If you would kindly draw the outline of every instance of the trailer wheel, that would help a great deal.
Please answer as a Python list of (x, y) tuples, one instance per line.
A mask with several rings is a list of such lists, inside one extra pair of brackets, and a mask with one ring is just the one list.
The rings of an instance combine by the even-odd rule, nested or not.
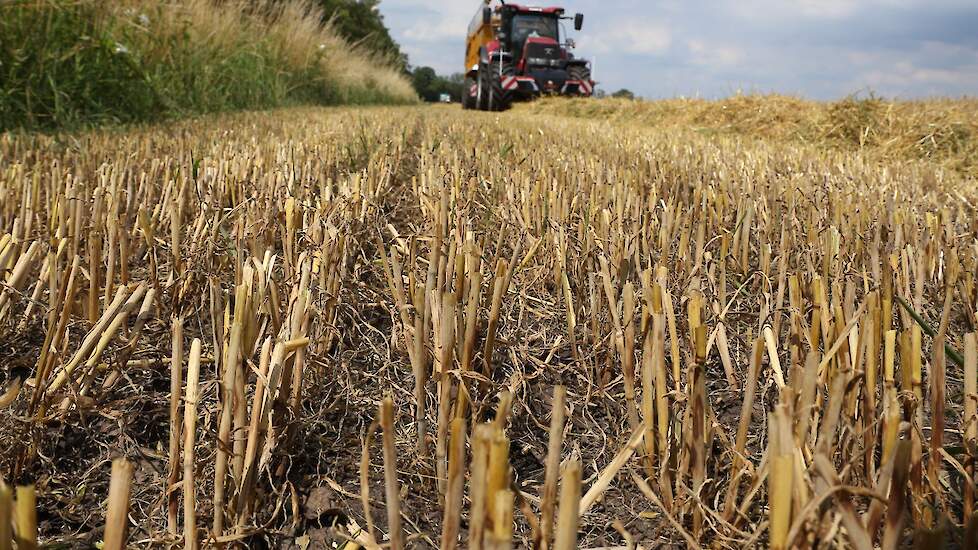
[(476, 80), (470, 77), (466, 77), (463, 82), (462, 105), (463, 109), (468, 110), (475, 108), (476, 100), (476, 95), (473, 95), (473, 90), (477, 85)]
[(484, 66), (480, 66), (477, 75), (477, 94), (475, 102), (475, 108), (479, 110), (488, 110), (488, 99), (489, 93), (487, 89), (488, 85), (486, 81)]

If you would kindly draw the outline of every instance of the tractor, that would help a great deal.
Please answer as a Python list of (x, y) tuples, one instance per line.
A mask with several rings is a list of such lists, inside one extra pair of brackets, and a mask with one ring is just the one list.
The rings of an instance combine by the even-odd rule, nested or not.
[(494, 5), (493, 0), (485, 0), (470, 24), (467, 36), (465, 60), (466, 64), (462, 108), (495, 111), (506, 110), (513, 102), (527, 100), (544, 95), (555, 95), (585, 97), (591, 96), (594, 88), (590, 61), (576, 57), (570, 52), (575, 46), (574, 40), (566, 36), (562, 21), (572, 19), (575, 30), (580, 31), (583, 24), (583, 15), (579, 13), (573, 17), (565, 16), (565, 9), (558, 7), (533, 7), (508, 3), (503, 0)]

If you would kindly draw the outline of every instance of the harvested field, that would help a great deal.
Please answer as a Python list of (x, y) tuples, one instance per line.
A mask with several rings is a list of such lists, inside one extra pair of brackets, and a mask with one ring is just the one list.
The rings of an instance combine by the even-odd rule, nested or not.
[(974, 536), (978, 273), (978, 193), (973, 176), (940, 160), (689, 128), (514, 113), (484, 114), (439, 107), (300, 109), (210, 117), (179, 123), (77, 135), (0, 135), (0, 474), (17, 492), (0, 487), (0, 539), (13, 514), (19, 548), (31, 548), (35, 519), (40, 543), (51, 547), (136, 546), (323, 548), (595, 548), (599, 547), (826, 548), (967, 547)]
[(847, 152), (858, 152), (867, 157), (890, 163), (921, 160), (958, 172), (966, 177), (978, 178), (978, 99), (933, 99), (913, 101), (893, 101), (873, 96), (860, 98), (852, 97), (833, 102), (819, 102), (796, 97), (772, 94), (768, 95), (738, 95), (717, 101), (689, 98), (649, 101), (619, 99), (566, 101), (549, 99), (525, 105), (524, 110), (537, 113), (566, 114), (588, 119), (606, 120), (659, 127), (680, 127), (701, 133), (751, 137), (785, 143), (806, 144)]

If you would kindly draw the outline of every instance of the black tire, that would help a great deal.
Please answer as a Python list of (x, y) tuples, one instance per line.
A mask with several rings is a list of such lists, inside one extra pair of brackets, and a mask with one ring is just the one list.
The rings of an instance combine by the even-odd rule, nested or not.
[(568, 78), (571, 80), (576, 80), (586, 82), (591, 82), (591, 73), (590, 68), (586, 65), (572, 65), (568, 67)]
[(507, 61), (503, 61), (502, 63), (494, 62), (488, 72), (491, 76), (490, 79), (490, 86), (489, 103), (488, 107), (490, 111), (502, 111), (507, 110), (510, 106), (512, 99), (511, 93), (503, 88), (503, 79), (515, 75), (515, 68)]
[(463, 82), (462, 101), (462, 108), (466, 110), (475, 109), (476, 97), (471, 94), (471, 90), (476, 86), (476, 80), (470, 77), (466, 77)]
[(488, 110), (488, 84), (486, 80), (486, 71), (484, 70), (484, 66), (480, 66), (477, 76), (477, 95), (475, 103), (475, 108), (479, 110)]

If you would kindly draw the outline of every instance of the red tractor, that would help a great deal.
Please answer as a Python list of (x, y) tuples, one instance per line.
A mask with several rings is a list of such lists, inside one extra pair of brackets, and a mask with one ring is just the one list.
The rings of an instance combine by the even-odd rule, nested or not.
[(491, 0), (486, 1), (469, 26), (466, 47), (466, 77), (462, 103), (463, 108), (496, 111), (507, 109), (512, 102), (529, 99), (542, 95), (591, 96), (594, 88), (589, 60), (576, 58), (569, 50), (575, 46), (573, 40), (565, 36), (562, 20), (573, 20), (575, 30), (581, 30), (584, 16), (578, 13), (573, 18), (565, 16), (563, 7), (532, 7), (507, 3), (503, 0), (496, 6)]

